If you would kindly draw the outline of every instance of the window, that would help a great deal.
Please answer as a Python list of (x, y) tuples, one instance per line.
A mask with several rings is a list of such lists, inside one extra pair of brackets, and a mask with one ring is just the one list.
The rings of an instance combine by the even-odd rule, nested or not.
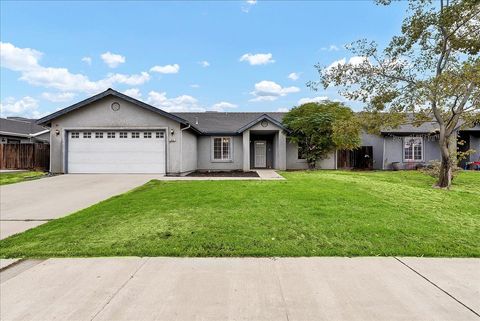
[(83, 134), (83, 138), (91, 138), (91, 132), (84, 132)]
[(216, 160), (231, 160), (231, 137), (217, 137), (213, 138), (213, 159)]
[(419, 161), (423, 160), (423, 139), (420, 137), (405, 137), (404, 140), (404, 160), (407, 161)]
[(152, 138), (152, 133), (150, 132), (144, 132), (143, 135), (144, 138)]
[(138, 132), (132, 132), (131, 137), (134, 138), (140, 138), (140, 133)]
[(156, 132), (156, 138), (164, 138), (164, 132)]
[(306, 153), (307, 151), (307, 144), (304, 142), (300, 142), (298, 145), (298, 150), (297, 159), (304, 160), (302, 159), (307, 159)]
[(120, 132), (119, 134), (119, 138), (128, 138), (128, 133), (126, 132)]
[(116, 136), (115, 132), (107, 132), (107, 138), (115, 138)]
[(103, 132), (96, 132), (95, 134), (95, 138), (103, 138)]
[(79, 132), (72, 132), (71, 134), (71, 138), (79, 138), (80, 137)]

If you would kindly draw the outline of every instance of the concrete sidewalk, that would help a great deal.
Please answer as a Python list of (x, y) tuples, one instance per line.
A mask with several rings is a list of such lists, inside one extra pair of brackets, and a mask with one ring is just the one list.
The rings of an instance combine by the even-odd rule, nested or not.
[(256, 320), (478, 320), (480, 309), (480, 259), (364, 258), (93, 258), (89, 259), (51, 259), (44, 261), (23, 261), (0, 273), (0, 320)]

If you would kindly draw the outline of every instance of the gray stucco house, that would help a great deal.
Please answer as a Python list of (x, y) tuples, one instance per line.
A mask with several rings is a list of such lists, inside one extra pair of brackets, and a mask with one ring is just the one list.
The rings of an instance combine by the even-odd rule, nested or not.
[[(106, 91), (38, 120), (38, 124), (50, 127), (51, 159), (51, 172), (58, 173), (157, 173), (169, 175), (181, 175), (197, 170), (240, 170), (247, 171), (258, 168), (289, 169), (307, 169), (307, 163), (301, 156), (301, 148), (289, 142), (282, 121), (284, 113), (232, 112), (169, 113), (108, 88)], [(349, 168), (389, 169), (396, 161), (406, 169), (418, 163), (440, 158), (439, 150), (435, 142), (434, 126), (427, 124), (416, 128), (403, 127), (393, 131), (384, 131), (381, 136), (364, 134), (362, 138), (362, 148), (355, 152), (337, 151), (318, 163), (318, 167), (326, 169)], [(470, 148), (480, 150), (480, 127), (467, 133)], [(478, 152), (471, 159), (480, 157)]]

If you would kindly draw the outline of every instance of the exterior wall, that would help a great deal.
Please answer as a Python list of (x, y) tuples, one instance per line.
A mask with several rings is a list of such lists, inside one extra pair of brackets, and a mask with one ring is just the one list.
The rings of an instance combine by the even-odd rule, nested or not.
[(373, 168), (376, 169), (382, 169), (383, 165), (383, 150), (384, 140), (382, 136), (365, 133), (361, 133), (361, 145), (364, 146), (372, 146), (373, 152)]
[[(403, 136), (384, 136), (385, 143), (384, 158), (384, 170), (392, 169), (392, 162), (400, 162), (401, 167), (405, 167), (405, 165), (413, 162), (404, 162), (403, 157)], [(439, 140), (427, 137), (424, 137), (424, 159), (417, 163), (427, 163), (434, 160), (440, 160), (441, 158), (440, 150), (438, 145), (438, 141)]]
[(286, 165), (287, 169), (291, 169), (295, 170), (302, 169), (308, 169), (308, 165), (306, 160), (304, 159), (299, 159), (298, 156), (298, 148), (297, 144), (292, 143), (288, 141), (287, 140), (286, 149)]
[[(119, 98), (110, 96), (59, 117), (52, 121), (50, 135), (50, 171), (56, 173), (65, 173), (64, 163), (66, 147), (65, 145), (67, 130), (74, 129), (106, 129), (117, 130), (125, 128), (144, 129), (157, 129), (164, 128), (166, 131), (167, 151), (167, 173), (176, 174), (180, 173), (180, 144), (179, 140), (180, 130), (180, 124), (156, 113), (137, 106)], [(114, 111), (110, 108), (111, 104), (117, 100), (121, 106), (119, 111)], [(171, 136), (171, 130), (175, 132)], [(59, 132), (58, 136), (55, 131)]]
[(212, 137), (216, 136), (199, 136), (197, 139), (198, 144), (197, 151), (198, 159), (197, 166), (198, 170), (243, 170), (243, 140), (242, 136), (229, 136), (233, 138), (232, 145), (232, 153), (233, 153), (231, 161), (213, 161), (212, 151), (213, 145)]
[[(293, 170), (301, 170), (308, 169), (308, 164), (306, 160), (298, 158), (298, 145), (287, 141), (286, 148), (286, 168)], [(332, 153), (326, 158), (317, 162), (315, 167), (318, 169), (336, 169), (336, 153)]]
[(181, 153), (182, 157), (182, 165), (181, 172), (189, 172), (197, 170), (197, 154), (198, 156), (197, 147), (197, 136), (188, 130), (184, 130), (182, 133), (182, 149)]

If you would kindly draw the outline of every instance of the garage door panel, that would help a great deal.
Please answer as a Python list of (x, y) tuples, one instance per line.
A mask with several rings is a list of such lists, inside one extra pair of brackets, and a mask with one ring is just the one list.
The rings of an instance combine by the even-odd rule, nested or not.
[(119, 131), (115, 131), (115, 138), (107, 138), (107, 132), (103, 132), (103, 138), (95, 138), (95, 132), (91, 132), (90, 137), (86, 137), (80, 132), (71, 131), (69, 135), (68, 149), (67, 153), (68, 169), (68, 173), (156, 173), (165, 174), (165, 142), (164, 133), (157, 134), (158, 131), (149, 132), (153, 137), (144, 139), (143, 132), (139, 132), (139, 138), (132, 138), (132, 132), (128, 132), (128, 138), (120, 138)]

